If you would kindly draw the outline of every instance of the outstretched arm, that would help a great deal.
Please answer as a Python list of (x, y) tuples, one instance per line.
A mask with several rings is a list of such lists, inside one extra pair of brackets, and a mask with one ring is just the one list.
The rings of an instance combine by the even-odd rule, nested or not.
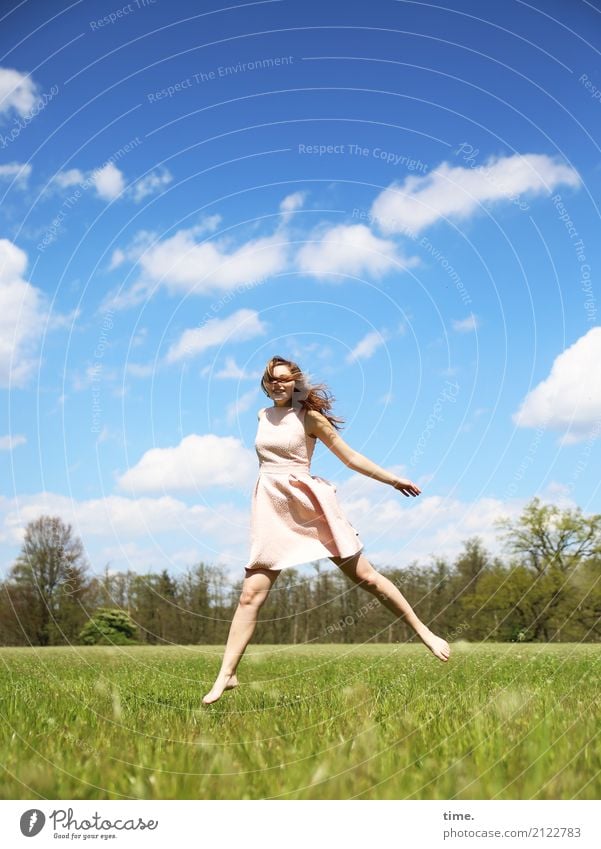
[(341, 437), (325, 416), (316, 411), (310, 410), (306, 412), (306, 423), (308, 434), (320, 439), (348, 468), (384, 483), (389, 484), (406, 495), (418, 496), (422, 491), (412, 481), (400, 478), (392, 474), (349, 446)]

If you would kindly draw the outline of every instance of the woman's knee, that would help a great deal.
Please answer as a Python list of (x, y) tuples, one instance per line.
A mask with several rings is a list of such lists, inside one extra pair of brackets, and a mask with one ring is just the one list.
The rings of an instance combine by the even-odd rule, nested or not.
[(340, 562), (336, 563), (349, 578), (356, 583), (361, 585), (367, 589), (376, 589), (381, 576), (368, 560), (362, 554), (348, 559), (337, 558)]
[(266, 599), (270, 589), (262, 589), (249, 587), (245, 588), (243, 586), (240, 597), (240, 604), (244, 606), (260, 606)]
[(356, 572), (357, 582), (363, 585), (367, 589), (377, 589), (380, 576), (380, 574), (371, 566), (367, 568), (359, 568)]
[(274, 582), (278, 574), (266, 574), (266, 569), (249, 574), (247, 571), (247, 576), (243, 584), (240, 599), (240, 604), (247, 606), (259, 606), (265, 601)]

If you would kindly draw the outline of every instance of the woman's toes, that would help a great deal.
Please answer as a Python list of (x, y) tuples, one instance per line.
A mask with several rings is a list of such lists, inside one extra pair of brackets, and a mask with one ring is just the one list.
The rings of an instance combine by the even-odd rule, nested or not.
[(225, 690), (232, 689), (239, 685), (236, 675), (227, 675), (225, 676), (219, 676), (212, 689), (202, 699), (203, 704), (210, 704), (218, 700)]

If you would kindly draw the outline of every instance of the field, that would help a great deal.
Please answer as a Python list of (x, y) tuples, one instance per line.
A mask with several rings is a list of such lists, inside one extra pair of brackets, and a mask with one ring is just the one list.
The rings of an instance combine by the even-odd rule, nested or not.
[(201, 704), (201, 696), (210, 688), (221, 659), (222, 646), (26, 648), (0, 648), (0, 761), (3, 765), (0, 796), (5, 799), (528, 799), (598, 799), (600, 794), (601, 744), (599, 737), (601, 646), (577, 644), (472, 644), (456, 642), (446, 666), (419, 644), (274, 646), (251, 644), (238, 668), (240, 686), (209, 707)]

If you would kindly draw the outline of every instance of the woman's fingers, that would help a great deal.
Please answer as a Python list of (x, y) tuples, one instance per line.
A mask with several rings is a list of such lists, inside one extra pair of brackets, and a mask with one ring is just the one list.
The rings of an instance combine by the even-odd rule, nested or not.
[(397, 489), (407, 496), (411, 495), (416, 496), (420, 494), (421, 490), (414, 484), (408, 480), (399, 480), (395, 485), (395, 489)]

